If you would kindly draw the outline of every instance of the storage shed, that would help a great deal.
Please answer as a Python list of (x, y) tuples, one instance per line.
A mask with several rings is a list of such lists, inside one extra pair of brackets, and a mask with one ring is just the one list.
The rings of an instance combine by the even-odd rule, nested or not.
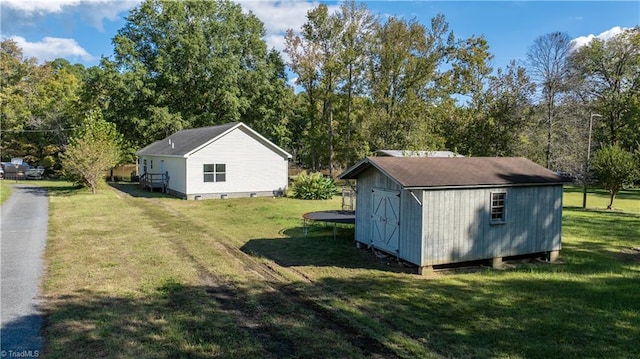
[(400, 259), (418, 266), (420, 273), (436, 265), (492, 259), (494, 266), (500, 266), (504, 257), (532, 254), (545, 254), (552, 260), (556, 259), (561, 248), (562, 196), (564, 178), (525, 158), (470, 157), (368, 157), (339, 175), (342, 180), (357, 180), (355, 240), (360, 245), (366, 245), (393, 255)]
[(185, 199), (197, 199), (266, 196), (279, 196), (285, 193), (288, 183), (288, 161), (291, 155), (243, 123), (237, 122), (222, 125), (182, 130), (162, 140), (154, 142), (137, 152), (141, 185), (149, 188), (162, 187), (166, 192)]

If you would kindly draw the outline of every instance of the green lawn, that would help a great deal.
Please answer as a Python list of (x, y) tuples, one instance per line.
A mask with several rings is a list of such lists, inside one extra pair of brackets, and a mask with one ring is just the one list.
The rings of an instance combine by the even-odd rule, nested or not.
[[(628, 190), (623, 190), (616, 195), (613, 207), (614, 211), (624, 211), (640, 213), (640, 189), (632, 189)], [(610, 197), (608, 190), (589, 188), (587, 199), (587, 209), (598, 210), (606, 210)], [(565, 187), (564, 206), (572, 208), (582, 208), (583, 192), (583, 187), (570, 186)]]
[[(255, 198), (200, 201), (185, 201), (139, 191), (134, 186), (123, 186), (132, 196), (106, 189), (95, 195), (62, 183), (43, 183), (50, 187), (50, 236), (46, 251), (48, 271), (43, 287), (47, 301), (46, 356), (52, 358), (83, 357), (312, 358), (418, 358), (441, 357), (472, 358), (525, 358), (572, 357), (640, 358), (640, 253), (634, 249), (640, 247), (640, 190), (622, 192), (613, 211), (574, 209), (581, 204), (581, 192), (566, 190), (561, 263), (518, 263), (503, 271), (480, 267), (451, 270), (424, 277), (412, 274), (410, 269), (380, 260), (367, 251), (354, 248), (352, 228), (339, 226), (336, 240), (331, 226), (312, 225), (305, 238), (301, 215), (308, 211), (340, 208), (340, 198), (329, 201), (304, 201), (287, 198)], [(601, 193), (588, 197), (596, 208)]]
[(0, 182), (0, 205), (6, 201), (11, 194), (12, 191), (10, 185), (5, 181), (7, 180), (3, 180), (1, 181)]

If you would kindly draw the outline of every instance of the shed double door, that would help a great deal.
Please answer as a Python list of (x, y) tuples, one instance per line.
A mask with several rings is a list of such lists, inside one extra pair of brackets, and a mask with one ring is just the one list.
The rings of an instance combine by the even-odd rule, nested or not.
[(371, 238), (373, 246), (385, 251), (392, 253), (397, 253), (399, 249), (399, 192), (379, 189), (372, 189), (372, 199), (373, 205), (371, 217), (372, 221), (372, 231)]

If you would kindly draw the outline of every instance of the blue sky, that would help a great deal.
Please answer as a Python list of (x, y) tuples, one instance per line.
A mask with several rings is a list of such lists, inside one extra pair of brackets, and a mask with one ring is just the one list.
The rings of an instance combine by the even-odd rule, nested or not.
[[(414, 18), (426, 24), (438, 13), (443, 13), (451, 29), (458, 38), (483, 35), (487, 40), (494, 58), (494, 68), (504, 67), (512, 60), (523, 61), (529, 48), (537, 37), (556, 31), (565, 32), (582, 44), (594, 37), (608, 38), (623, 29), (640, 25), (640, 1), (631, 1), (388, 1), (363, 1), (370, 11), (383, 17), (393, 15), (409, 19)], [(0, 4), (1, 16), (0, 36), (4, 39), (12, 38), (18, 42), (27, 57), (36, 57), (42, 62), (60, 57), (88, 66), (97, 65), (101, 56), (111, 56), (113, 52), (111, 40), (124, 23), (129, 10), (138, 4), (140, 0), (2, 0)], [(267, 35), (265, 39), (270, 46), (281, 50), (284, 42), (282, 34), (288, 28), (298, 30), (305, 21), (305, 13), (319, 3), (299, 0), (265, 1), (240, 1), (246, 11), (252, 10), (265, 24)], [(328, 0), (327, 5), (335, 6), (338, 2)]]

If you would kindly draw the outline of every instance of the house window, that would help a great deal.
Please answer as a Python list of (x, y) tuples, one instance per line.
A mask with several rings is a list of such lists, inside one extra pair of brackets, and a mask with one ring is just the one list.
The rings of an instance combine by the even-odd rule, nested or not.
[(204, 182), (226, 182), (226, 164), (204, 164), (203, 167)]
[(491, 223), (504, 223), (506, 220), (506, 213), (505, 209), (506, 197), (506, 192), (496, 192), (491, 194)]
[(226, 180), (226, 165), (224, 164), (216, 164), (215, 167), (215, 181), (218, 182), (225, 182)]

